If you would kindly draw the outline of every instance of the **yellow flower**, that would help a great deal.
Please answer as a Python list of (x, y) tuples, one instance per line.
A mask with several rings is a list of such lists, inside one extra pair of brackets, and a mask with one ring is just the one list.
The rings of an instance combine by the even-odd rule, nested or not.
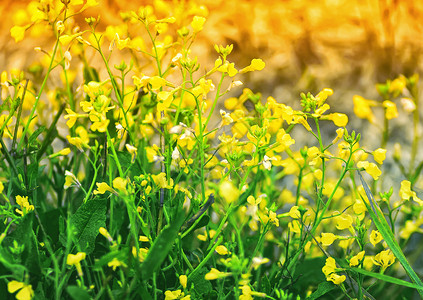
[(231, 253), (232, 252), (229, 252), (227, 248), (223, 245), (220, 245), (216, 247), (215, 251), (220, 255), (227, 255)]
[(382, 164), (386, 157), (386, 153), (387, 151), (386, 149), (378, 148), (373, 152), (373, 156), (375, 161), (380, 164)]
[(289, 213), (288, 213), (291, 218), (295, 219), (299, 219), (301, 218), (301, 214), (299, 210), (299, 207), (298, 206), (294, 206), (290, 209)]
[(115, 257), (109, 262), (108, 261), (108, 266), (111, 267), (112, 267), (113, 271), (115, 271), (117, 267), (122, 267), (120, 266), (127, 267), (127, 265), (123, 262), (119, 260)]
[(345, 127), (348, 123), (348, 116), (344, 114), (340, 113), (332, 113), (327, 116), (328, 119), (333, 121), (336, 126), (341, 127)]
[(323, 246), (330, 246), (337, 238), (337, 236), (332, 233), (321, 233), (321, 242)]
[(184, 289), (186, 288), (187, 284), (187, 276), (185, 275), (180, 275), (179, 278), (180, 283)]
[(194, 16), (192, 23), (191, 21), (191, 26), (193, 29), (194, 33), (196, 33), (204, 29), (203, 28), (203, 27), (206, 20), (204, 17), (196, 16)]
[(322, 268), (322, 272), (324, 273), (326, 277), (335, 272), (336, 267), (336, 263), (334, 258), (330, 257), (329, 256), (326, 260), (324, 267)]
[(108, 239), (109, 242), (113, 242), (113, 239), (109, 233), (106, 228), (102, 227), (99, 228), (99, 233), (104, 236), (104, 237)]
[(100, 182), (102, 183), (97, 182), (96, 184), (97, 186), (97, 190), (93, 190), (95, 191), (93, 192), (95, 195), (99, 194), (103, 194), (107, 191), (108, 191), (117, 195), (117, 192), (106, 183), (104, 182)]
[(26, 26), (15, 26), (10, 29), (11, 36), (14, 38), (16, 43), (24, 39), (25, 32), (28, 27), (28, 25)]
[(8, 283), (8, 292), (10, 293), (14, 293), (19, 290), (15, 297), (19, 300), (29, 300), (33, 298), (34, 294), (34, 292), (32, 288), (32, 285), (27, 285), (26, 283), (20, 282), (14, 280), (9, 282)]
[(362, 261), (364, 257), (365, 251), (362, 251), (360, 252), (356, 255), (351, 258), (349, 265), (352, 267), (358, 266), (361, 261)]
[(126, 194), (127, 193), (126, 186), (128, 182), (128, 180), (120, 177), (116, 177), (113, 181), (112, 184), (114, 189)]
[(166, 81), (165, 79), (158, 76), (154, 76), (149, 79), (149, 84), (151, 85), (151, 89), (153, 90), (157, 90), (166, 85)]
[(259, 71), (262, 70), (265, 66), (265, 62), (262, 61), (264, 60), (258, 59), (253, 59), (250, 64), (250, 65), (246, 67), (239, 71), (240, 73), (244, 73), (259, 70)]
[(222, 182), (219, 187), (219, 194), (227, 203), (231, 203), (237, 200), (239, 196), (240, 192), (239, 191), (234, 185), (231, 181), (226, 180)]
[(329, 96), (333, 95), (333, 90), (329, 88), (324, 88), (323, 90), (318, 93), (315, 97), (318, 106), (322, 106), (328, 97)]
[(375, 230), (372, 230), (371, 234), (370, 235), (370, 240), (371, 244), (375, 247), (383, 238), (379, 231)]
[(80, 262), (85, 259), (86, 255), (86, 253), (84, 252), (79, 252), (76, 254), (68, 254), (67, 259), (67, 264), (73, 266), (71, 265), (75, 265), (76, 268), (79, 276), (82, 277), (83, 275), (82, 268)]
[(353, 222), (353, 218), (349, 215), (344, 213), (345, 214), (339, 215), (341, 216), (336, 217), (337, 224), (336, 225), (337, 229), (340, 230), (346, 229), (351, 227)]
[(412, 191), (411, 190), (411, 182), (406, 180), (401, 181), (401, 185), (399, 193), (400, 198), (404, 201), (408, 201), (411, 198), (413, 198), (413, 201), (417, 202), (420, 206), (423, 206), (423, 201), (419, 198), (417, 197), (416, 192)]
[(265, 264), (271, 261), (267, 258), (258, 257), (254, 257), (252, 260), (252, 266), (256, 271), (260, 265)]
[(353, 96), (354, 109), (354, 113), (360, 118), (369, 120), (369, 122), (374, 123), (375, 121), (375, 117), (370, 107), (374, 105), (374, 101), (370, 100), (368, 100), (360, 96), (356, 95)]
[(21, 196), (17, 195), (16, 198), (16, 203), (21, 207), (22, 211), (16, 209), (16, 213), (17, 212), (23, 216), (27, 214), (29, 212), (34, 210), (34, 206), (29, 204), (28, 197), (29, 196)]
[(382, 173), (379, 169), (376, 164), (372, 163), (370, 163), (367, 161), (361, 161), (357, 163), (357, 167), (360, 168), (364, 168), (367, 173), (372, 176), (374, 180), (377, 180)]
[(229, 273), (221, 272), (218, 270), (214, 268), (211, 268), (210, 272), (209, 272), (205, 275), (205, 279), (208, 280), (214, 280), (225, 277), (232, 275)]
[(335, 273), (332, 273), (328, 278), (327, 276), (327, 281), (331, 281), (335, 284), (339, 285), (340, 284), (346, 280), (346, 276), (344, 275), (339, 275)]
[(394, 263), (396, 258), (395, 257), (393, 253), (388, 249), (388, 250), (381, 251), (380, 253), (375, 256), (373, 261), (375, 265), (381, 266), (383, 270)]
[(398, 113), (397, 109), (396, 104), (391, 101), (387, 100), (386, 99), (383, 103), (383, 105), (385, 109), (386, 118), (389, 120), (393, 119), (398, 117)]

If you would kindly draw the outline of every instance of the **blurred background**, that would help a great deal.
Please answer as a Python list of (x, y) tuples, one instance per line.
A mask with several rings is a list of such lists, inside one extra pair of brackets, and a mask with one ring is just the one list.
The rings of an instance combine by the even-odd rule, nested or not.
[[(234, 50), (231, 59), (239, 66), (247, 66), (252, 58), (261, 57), (267, 64), (265, 71), (252, 73), (246, 81), (250, 88), (260, 90), (263, 94), (289, 98), (303, 91), (315, 92), (326, 86), (334, 88), (341, 99), (343, 90), (352, 90), (368, 96), (375, 95), (374, 84), (401, 74), (408, 75), (421, 70), (422, 64), (421, 60), (423, 20), (423, 1), (375, 0), (327, 0), (321, 1), (303, 0), (231, 1), (217, 0), (196, 1), (206, 7), (209, 12), (204, 30), (198, 38), (202, 41), (200, 58), (214, 60), (216, 56), (213, 49), (213, 44), (234, 44)], [(10, 37), (9, 31), (12, 26), (23, 22), (29, 1), (17, 0), (2, 0), (0, 6), (0, 12), (4, 19), (1, 23), (0, 64), (6, 69), (13, 67), (20, 68), (31, 63), (34, 55), (24, 55), (33, 49), (33, 43), (23, 41), (17, 44)], [(85, 15), (102, 15), (102, 25), (120, 23), (118, 12), (136, 8), (141, 5), (152, 4), (154, 1), (124, 1), (100, 0), (100, 4), (97, 8), (88, 10)]]

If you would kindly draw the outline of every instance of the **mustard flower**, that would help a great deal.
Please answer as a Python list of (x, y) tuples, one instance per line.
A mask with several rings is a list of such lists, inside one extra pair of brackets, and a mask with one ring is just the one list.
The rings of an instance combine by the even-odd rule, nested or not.
[(321, 233), (321, 242), (323, 246), (330, 246), (338, 237), (332, 233)]
[(187, 286), (187, 279), (188, 279), (186, 275), (180, 275), (179, 277), (179, 281), (183, 288), (185, 289)]
[(12, 37), (15, 41), (17, 43), (23, 40), (24, 38), (25, 32), (30, 26), (31, 25), (28, 25), (24, 26), (14, 26), (10, 29), (10, 33)]
[(385, 114), (387, 119), (390, 120), (398, 117), (398, 113), (397, 109), (396, 104), (391, 101), (387, 100), (386, 99), (383, 103), (383, 105), (385, 109)]
[(271, 261), (267, 258), (257, 257), (253, 257), (252, 262), (252, 267), (256, 270), (257, 270), (259, 266), (270, 262)]
[(14, 292), (19, 291), (15, 296), (17, 300), (28, 300), (32, 299), (34, 295), (34, 290), (33, 292), (32, 286), (25, 283), (13, 280), (9, 282), (8, 283), (8, 292), (11, 293), (16, 293)]
[(387, 151), (386, 149), (378, 148), (373, 152), (373, 156), (375, 161), (380, 164), (382, 164), (386, 157), (386, 153)]
[(317, 105), (320, 106), (322, 106), (329, 96), (333, 95), (333, 90), (329, 88), (324, 88), (323, 90), (318, 93), (315, 97), (316, 102), (317, 100)]
[(126, 187), (128, 183), (128, 180), (120, 177), (116, 177), (113, 181), (112, 184), (114, 189), (121, 192), (125, 194), (127, 194), (127, 189)]
[(414, 111), (416, 109), (416, 105), (412, 99), (408, 98), (402, 98), (401, 97), (400, 102), (405, 112), (410, 113)]
[(205, 275), (205, 279), (210, 281), (211, 280), (215, 280), (221, 278), (227, 277), (231, 275), (231, 273), (222, 272), (214, 268), (210, 268), (212, 269)]
[(219, 194), (227, 203), (231, 203), (237, 200), (240, 194), (239, 190), (237, 189), (231, 181), (228, 180), (224, 180), (219, 186)]
[(194, 33), (198, 33), (199, 31), (203, 30), (203, 27), (206, 20), (204, 17), (198, 16), (194, 16), (192, 23), (191, 21), (191, 26), (193, 29)]
[(295, 219), (299, 219), (301, 218), (301, 214), (299, 210), (299, 207), (298, 206), (294, 206), (290, 209), (289, 213), (288, 213), (291, 218)]
[(333, 273), (327, 277), (327, 281), (331, 281), (335, 284), (339, 285), (340, 284), (346, 280), (346, 276), (344, 275), (339, 275), (335, 273)]
[(411, 190), (411, 182), (407, 180), (403, 180), (401, 183), (401, 185), (399, 193), (400, 198), (404, 201), (408, 201), (411, 198), (413, 198), (413, 201), (417, 202), (420, 206), (423, 206), (423, 201), (419, 198), (417, 197), (416, 192), (412, 191)]
[(104, 237), (108, 239), (108, 241), (112, 243), (113, 241), (113, 239), (109, 233), (106, 228), (102, 227), (99, 228), (99, 233), (104, 236)]
[(191, 299), (190, 295), (185, 296), (185, 294), (180, 290), (173, 291), (167, 290), (165, 293), (165, 300), (174, 300), (178, 299), (183, 300), (187, 300)]
[(337, 135), (333, 141), (332, 140), (332, 144), (334, 144), (340, 140), (344, 135), (345, 130), (342, 128), (338, 128), (336, 131)]
[(376, 119), (371, 109), (371, 106), (376, 106), (375, 101), (369, 100), (357, 95), (353, 96), (354, 110), (354, 112), (358, 118), (367, 119), (370, 121), (368, 122), (374, 123)]
[(372, 230), (371, 234), (370, 235), (370, 240), (371, 244), (375, 247), (383, 238), (379, 231), (375, 230)]
[(349, 265), (352, 267), (358, 266), (363, 259), (364, 257), (365, 251), (362, 251), (360, 252), (351, 258), (350, 261)]
[(239, 71), (240, 73), (244, 73), (258, 70), (258, 71), (262, 70), (265, 66), (265, 62), (262, 61), (264, 60), (258, 59), (253, 59), (250, 64), (250, 65), (246, 67)]
[(127, 265), (123, 262), (119, 260), (115, 257), (110, 261), (108, 262), (108, 266), (111, 267), (112, 267), (113, 271), (115, 271), (117, 267), (127, 267)]
[(216, 247), (215, 251), (220, 255), (228, 255), (232, 252), (229, 252), (227, 248), (223, 245), (220, 245)]
[(364, 168), (367, 173), (372, 176), (374, 180), (377, 180), (380, 176), (382, 173), (379, 169), (376, 164), (372, 163), (370, 163), (367, 161), (360, 161), (357, 163), (357, 167), (360, 168)]
[(68, 254), (67, 259), (67, 264), (71, 266), (74, 265), (76, 268), (79, 276), (82, 277), (83, 275), (82, 268), (80, 262), (85, 259), (86, 255), (86, 253), (84, 252), (79, 252), (76, 254)]
[(105, 182), (101, 182), (101, 183), (98, 182), (96, 183), (97, 189), (96, 191), (95, 189), (93, 193), (96, 195), (99, 194), (103, 194), (107, 191), (108, 191), (116, 195), (118, 195), (117, 192), (106, 183)]
[(345, 213), (336, 217), (337, 224), (336, 225), (337, 229), (340, 230), (347, 229), (351, 227), (353, 222), (353, 218), (349, 215)]
[(345, 127), (348, 123), (348, 116), (344, 114), (340, 113), (332, 113), (327, 116), (328, 119), (334, 122), (335, 125), (339, 127)]
[(154, 182), (159, 188), (172, 189), (172, 188), (174, 184), (173, 180), (171, 177), (168, 181), (166, 178), (166, 173), (162, 172), (160, 174), (156, 175), (152, 175), (152, 178)]
[(382, 251), (375, 256), (373, 262), (374, 264), (382, 267), (382, 270), (384, 270), (395, 262), (395, 258), (396, 259), (393, 253), (389, 249), (387, 250)]
[(16, 198), (16, 202), (21, 208), (21, 210), (17, 209), (16, 208), (16, 212), (23, 216), (27, 214), (29, 212), (34, 210), (34, 206), (29, 204), (28, 196), (21, 196), (17, 195)]

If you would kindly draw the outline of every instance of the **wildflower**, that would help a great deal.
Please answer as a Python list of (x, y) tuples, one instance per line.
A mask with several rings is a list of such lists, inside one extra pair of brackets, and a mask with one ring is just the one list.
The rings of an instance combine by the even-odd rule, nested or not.
[(334, 114), (330, 114), (326, 117), (330, 120), (333, 121), (336, 126), (341, 127), (345, 127), (348, 123), (348, 116), (344, 114), (340, 113), (332, 113)]
[(100, 182), (102, 183), (97, 182), (96, 184), (97, 186), (97, 190), (93, 190), (95, 191), (93, 192), (95, 195), (99, 194), (103, 194), (107, 191), (108, 191), (116, 195), (118, 195), (117, 192), (106, 183), (104, 182)]
[(272, 223), (273, 224), (277, 227), (279, 227), (279, 219), (277, 218), (277, 214), (273, 211), (267, 209), (266, 207), (266, 210), (268, 210), (268, 215), (266, 216), (265, 214), (262, 219), (264, 224), (268, 223)]
[(395, 257), (393, 253), (389, 249), (387, 250), (382, 251), (375, 256), (373, 262), (374, 264), (382, 267), (382, 270), (385, 270), (388, 266), (392, 265), (395, 261)]
[(82, 277), (83, 275), (83, 274), (80, 262), (85, 259), (86, 255), (86, 253), (84, 252), (79, 252), (76, 254), (68, 254), (67, 259), (67, 264), (73, 266), (71, 265), (75, 265), (76, 268), (79, 276)]
[(375, 121), (375, 117), (371, 109), (371, 106), (375, 106), (374, 101), (370, 100), (368, 100), (360, 96), (356, 95), (353, 97), (354, 107), (354, 113), (360, 118), (369, 120), (369, 122), (374, 123)]
[(160, 174), (156, 175), (152, 175), (152, 178), (154, 182), (159, 188), (172, 189), (174, 183), (172, 178), (169, 179), (169, 182), (166, 178), (166, 173), (162, 172)]
[(173, 291), (167, 290), (165, 293), (165, 300), (174, 300), (176, 299), (187, 300), (191, 299), (190, 295), (185, 296), (183, 292), (180, 290)]
[(25, 32), (29, 27), (31, 25), (28, 25), (24, 26), (13, 26), (10, 30), (11, 36), (14, 38), (16, 43), (17, 43), (23, 40), (25, 33)]
[(233, 123), (234, 120), (231, 118), (230, 114), (229, 114), (223, 110), (220, 110), (220, 114), (222, 119), (222, 126), (228, 125), (232, 123)]
[(145, 236), (139, 236), (139, 241), (142, 242), (148, 242), (149, 240), (149, 238)]
[(335, 273), (336, 269), (337, 269), (335, 259), (331, 257), (328, 257), (324, 266), (322, 269), (322, 270), (326, 277), (327, 281), (331, 281), (336, 284), (340, 284), (347, 279), (345, 275), (339, 275)]
[(252, 262), (252, 266), (256, 271), (260, 265), (265, 264), (271, 261), (267, 258), (257, 257), (253, 257)]
[(106, 228), (102, 227), (99, 228), (99, 233), (104, 236), (104, 237), (108, 239), (108, 241), (112, 243), (113, 241), (113, 239), (109, 233)]
[(353, 222), (353, 218), (349, 215), (344, 213), (345, 214), (340, 215), (337, 217), (336, 218), (337, 223), (336, 226), (338, 230), (342, 230), (345, 229), (350, 228)]
[(373, 156), (376, 162), (380, 164), (382, 164), (386, 157), (386, 149), (378, 148), (373, 152)]
[(191, 21), (191, 26), (193, 29), (194, 33), (198, 33), (199, 31), (203, 30), (203, 27), (206, 20), (204, 17), (196, 16), (194, 16), (192, 23)]
[(336, 131), (337, 135), (333, 141), (332, 140), (332, 144), (334, 144), (340, 140), (344, 135), (344, 131), (346, 131), (342, 128), (338, 128)]
[(10, 293), (14, 293), (19, 290), (15, 297), (19, 300), (28, 300), (32, 299), (34, 295), (34, 290), (33, 292), (32, 286), (25, 283), (13, 280), (9, 282), (8, 283), (8, 292)]
[(112, 267), (113, 271), (115, 271), (117, 267), (122, 267), (120, 266), (127, 267), (127, 265), (123, 262), (119, 260), (115, 257), (110, 261), (108, 262), (108, 266), (111, 267)]
[(300, 219), (301, 217), (301, 211), (300, 213), (299, 208), (298, 206), (294, 206), (290, 209), (289, 213), (288, 213), (291, 218), (296, 219)]
[(371, 234), (370, 235), (370, 240), (371, 244), (375, 247), (383, 238), (379, 231), (375, 230), (372, 230)]
[(227, 203), (231, 203), (237, 200), (239, 196), (240, 192), (239, 191), (230, 180), (226, 180), (222, 182), (219, 187), (219, 194)]
[(383, 103), (383, 105), (385, 109), (385, 114), (387, 119), (390, 120), (398, 117), (398, 113), (397, 109), (396, 104), (391, 101), (387, 100), (386, 99)]
[(65, 180), (64, 189), (67, 189), (74, 184), (78, 185), (76, 186), (81, 186), (80, 182), (79, 181), (74, 174), (66, 170), (65, 173)]
[(400, 198), (404, 201), (408, 201), (411, 198), (413, 198), (413, 201), (417, 202), (420, 206), (423, 206), (423, 201), (419, 198), (417, 197), (416, 192), (412, 191), (411, 190), (411, 182), (407, 180), (403, 180), (401, 183), (401, 185), (399, 193)]
[(221, 278), (227, 277), (231, 275), (231, 273), (220, 272), (220, 271), (214, 268), (211, 268), (210, 272), (209, 272), (205, 275), (205, 279), (208, 280), (215, 280)]
[(216, 247), (215, 251), (220, 255), (227, 255), (231, 253), (232, 252), (229, 252), (227, 248), (225, 246), (221, 245), (220, 245)]
[(71, 153), (71, 152), (70, 148), (65, 148), (61, 150), (60, 151), (50, 155), (49, 154), (49, 158), (54, 158), (60, 156), (66, 156)]
[(317, 105), (321, 107), (329, 96), (333, 95), (333, 90), (329, 88), (324, 88), (323, 90), (318, 93), (315, 97), (316, 102), (317, 100)]
[(187, 284), (187, 276), (185, 275), (180, 275), (179, 278), (180, 283), (184, 289), (186, 288)]
[(376, 164), (372, 163), (370, 163), (367, 161), (360, 161), (357, 163), (357, 167), (360, 168), (364, 168), (367, 173), (372, 176), (374, 180), (377, 180), (382, 173), (379, 169)]
[(323, 246), (330, 246), (337, 238), (337, 236), (332, 233), (321, 233), (321, 242)]
[(263, 159), (263, 165), (266, 170), (270, 170), (272, 165), (271, 161), (274, 160), (276, 160), (276, 157), (270, 157), (266, 155), (265, 155)]
[(127, 193), (126, 185), (128, 184), (128, 180), (120, 177), (116, 177), (113, 181), (112, 184), (114, 189), (121, 192), (125, 194)]
[(16, 202), (21, 208), (21, 210), (17, 209), (16, 208), (16, 212), (23, 216), (27, 214), (29, 212), (34, 210), (34, 206), (29, 204), (28, 197), (29, 196), (21, 196), (17, 195), (16, 198)]
[(362, 251), (360, 252), (351, 258), (350, 261), (349, 265), (352, 267), (358, 266), (361, 261), (362, 261), (364, 257), (365, 251)]
[(246, 67), (239, 71), (240, 73), (244, 73), (258, 70), (258, 71), (262, 70), (265, 66), (265, 63), (260, 59), (253, 59), (250, 64), (250, 65)]

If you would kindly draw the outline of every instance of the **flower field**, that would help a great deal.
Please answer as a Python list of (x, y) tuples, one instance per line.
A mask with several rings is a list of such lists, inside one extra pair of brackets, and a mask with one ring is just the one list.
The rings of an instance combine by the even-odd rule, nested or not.
[[(423, 8), (410, 2), (379, 1), (379, 6), (352, 5), (343, 17), (335, 16), (329, 8), (348, 4), (337, 1), (270, 1), (268, 7), (257, 1), (142, 1), (138, 3), (91, 0), (41, 0), (15, 3), (4, 51), (5, 57), (0, 78), (0, 289), (1, 299), (284, 299), (418, 299), (423, 297), (422, 231), (423, 220), (420, 97), (420, 45), (409, 37), (420, 36), (419, 27), (410, 16), (423, 16)], [(348, 63), (366, 52), (365, 65)], [(379, 25), (370, 21), (377, 10), (384, 19)], [(345, 32), (356, 42), (347, 50)]]

